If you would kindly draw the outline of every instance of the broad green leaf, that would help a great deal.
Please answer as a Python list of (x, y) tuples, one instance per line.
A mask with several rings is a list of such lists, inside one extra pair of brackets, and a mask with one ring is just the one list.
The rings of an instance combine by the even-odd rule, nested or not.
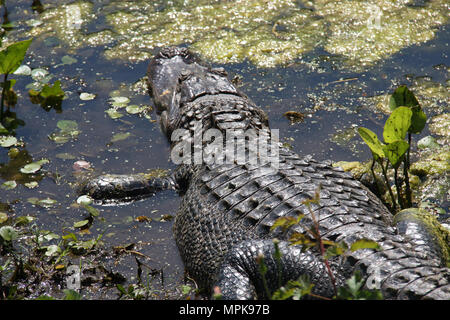
[(89, 100), (93, 100), (96, 96), (95, 94), (87, 93), (88, 92), (85, 92), (81, 93), (79, 97), (80, 97), (81, 100), (85, 101)]
[(87, 220), (82, 220), (74, 223), (73, 226), (73, 227), (78, 228), (80, 228), (87, 225), (89, 222), (89, 220), (85, 219)]
[(78, 129), (78, 125), (76, 121), (70, 120), (61, 120), (57, 122), (57, 127), (63, 131), (73, 131)]
[(47, 159), (43, 159), (26, 165), (22, 168), (20, 170), (21, 172), (26, 174), (33, 173), (34, 173), (41, 169), (41, 166), (44, 164), (49, 163), (49, 160)]
[(81, 206), (87, 210), (91, 216), (95, 217), (99, 216), (99, 211), (95, 208), (89, 205), (85, 204), (82, 203)]
[(375, 133), (368, 129), (363, 127), (359, 127), (361, 128), (358, 128), (358, 132), (361, 137), (364, 141), (369, 147), (373, 154), (380, 158), (384, 158), (385, 156), (382, 146), (382, 144)]
[(5, 148), (10, 147), (16, 144), (18, 139), (12, 136), (0, 136), (0, 146)]
[(33, 39), (30, 39), (18, 42), (17, 42), (9, 46), (4, 50), (0, 52), (0, 74), (8, 74), (13, 72), (17, 70), (17, 69), (21, 64), (25, 56), (27, 50)]
[(402, 160), (404, 155), (408, 149), (409, 145), (406, 141), (400, 140), (401, 141), (396, 141), (387, 145), (383, 147), (383, 149), (390, 162), (393, 166), (394, 168), (398, 168)]
[(32, 182), (24, 183), (24, 187), (25, 186), (30, 189), (35, 188), (38, 186), (38, 182), (36, 181), (30, 181)]
[(419, 106), (419, 103), (414, 94), (404, 85), (402, 85), (397, 88), (391, 96), (389, 102), (390, 108), (392, 111), (401, 106), (412, 107)]
[(40, 68), (36, 68), (31, 71), (31, 76), (33, 80), (39, 83), (45, 82), (45, 80), (48, 77), (49, 73), (47, 70)]
[(25, 65), (20, 65), (22, 66), (18, 67), (14, 73), (16, 75), (22, 75), (27, 76), (31, 75), (31, 69), (30, 67)]
[(421, 132), (425, 126), (427, 119), (425, 113), (421, 110), (420, 106), (416, 106), (411, 108), (412, 112), (411, 123), (411, 125), (408, 131), (411, 133), (413, 133), (417, 134)]
[(111, 140), (111, 142), (116, 142), (127, 139), (127, 138), (132, 134), (128, 132), (124, 133), (118, 133), (113, 136)]
[(24, 225), (30, 223), (35, 220), (35, 218), (31, 216), (21, 216), (16, 218), (15, 223), (16, 226)]
[(111, 117), (109, 118), (116, 119), (123, 117), (123, 114), (116, 110), (117, 109), (111, 108), (105, 111), (105, 112)]
[(0, 228), (0, 237), (1, 237), (6, 241), (11, 241), (17, 239), (19, 234), (17, 230), (10, 226), (4, 226)]
[(8, 216), (7, 213), (3, 212), (0, 212), (0, 224), (6, 222), (8, 220)]
[(136, 105), (130, 105), (126, 107), (126, 109), (127, 113), (132, 114), (137, 114), (145, 110), (145, 107), (143, 107)]
[(17, 183), (13, 180), (9, 181), (7, 181), (1, 184), (0, 187), (1, 189), (8, 190), (14, 189), (17, 185)]
[(20, 172), (27, 174), (34, 173), (40, 170), (41, 169), (41, 165), (35, 162), (25, 165), (22, 169), (21, 167)]
[(61, 249), (59, 246), (55, 245), (50, 245), (48, 246), (47, 247), (47, 251), (46, 249), (45, 255), (51, 257), (51, 256), (55, 256), (63, 251)]
[(392, 113), (385, 123), (383, 134), (384, 141), (387, 143), (391, 143), (395, 141), (402, 140), (404, 139), (409, 128), (410, 129), (412, 112), (410, 108), (406, 107), (397, 107)]
[(59, 80), (55, 81), (55, 82), (53, 86), (50, 86), (46, 84), (42, 89), (40, 93), (40, 96), (45, 99), (50, 98), (63, 98), (65, 94), (63, 90), (61, 88), (61, 84)]
[(77, 62), (79, 61), (77, 59), (67, 55), (66, 55), (61, 58), (62, 64), (69, 65), (70, 65)]
[(350, 250), (353, 252), (362, 249), (371, 249), (380, 250), (382, 249), (380, 245), (375, 241), (366, 239), (361, 239), (352, 243)]

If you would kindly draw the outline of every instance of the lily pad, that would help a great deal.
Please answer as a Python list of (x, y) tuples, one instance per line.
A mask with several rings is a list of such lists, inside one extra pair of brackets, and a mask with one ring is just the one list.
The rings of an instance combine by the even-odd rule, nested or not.
[(7, 213), (3, 212), (0, 212), (0, 224), (6, 222), (8, 220), (8, 216)]
[(31, 204), (40, 206), (46, 208), (52, 207), (53, 205), (57, 204), (57, 201), (49, 198), (41, 199), (39, 199), (35, 197), (31, 197), (27, 199), (27, 202), (31, 203)]
[(10, 226), (4, 226), (0, 228), (0, 237), (1, 237), (6, 241), (11, 241), (17, 239), (19, 234), (17, 230)]
[(31, 76), (33, 80), (38, 82), (42, 82), (42, 80), (46, 78), (49, 73), (47, 70), (40, 68), (36, 68), (38, 69), (33, 69), (31, 73)]
[(126, 107), (126, 109), (127, 113), (132, 114), (137, 114), (142, 112), (147, 108), (136, 105), (130, 105)]
[(16, 144), (18, 139), (12, 136), (0, 136), (0, 146), (5, 148), (10, 147)]
[(132, 133), (127, 132), (125, 133), (120, 133), (116, 134), (112, 137), (111, 142), (116, 142), (127, 139), (131, 134)]
[(17, 70), (12, 74), (17, 75), (23, 75), (27, 76), (31, 75), (31, 71), (32, 72), (30, 67), (25, 65), (20, 65)]
[(32, 182), (24, 183), (24, 187), (25, 186), (30, 189), (36, 188), (38, 186), (38, 182), (36, 181), (30, 181)]
[(1, 189), (8, 190), (14, 189), (17, 185), (17, 183), (13, 180), (11, 181), (7, 181), (1, 184), (0, 187)]
[(79, 61), (77, 59), (67, 55), (66, 55), (61, 58), (62, 64), (66, 65), (70, 65), (75, 63)]
[(21, 172), (27, 174), (34, 173), (40, 170), (42, 165), (47, 163), (50, 161), (46, 159), (42, 159), (42, 160), (30, 163), (26, 165), (20, 169)]
[(64, 131), (73, 131), (78, 129), (78, 125), (77, 122), (70, 120), (61, 120), (57, 122), (57, 127)]
[(93, 100), (96, 96), (95, 94), (87, 93), (88, 92), (84, 92), (80, 94), (80, 99), (84, 101)]
[(112, 119), (117, 119), (122, 117), (125, 116), (114, 108), (111, 108), (105, 111), (109, 116)]
[(68, 153), (59, 153), (55, 155), (55, 157), (60, 159), (67, 160), (72, 160), (77, 158), (73, 155)]
[(77, 228), (81, 228), (85, 226), (89, 223), (89, 220), (85, 219), (87, 220), (82, 220), (74, 223), (73, 226), (73, 227)]

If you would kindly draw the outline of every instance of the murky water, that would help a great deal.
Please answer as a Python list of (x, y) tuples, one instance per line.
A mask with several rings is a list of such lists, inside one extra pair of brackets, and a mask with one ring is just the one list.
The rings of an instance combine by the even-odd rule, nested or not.
[[(317, 159), (348, 160), (367, 160), (371, 155), (355, 133), (358, 126), (366, 126), (380, 135), (386, 116), (378, 105), (398, 84), (407, 84), (415, 91), (429, 118), (449, 112), (449, 45), (448, 5), (441, 1), (400, 1), (381, 7), (386, 18), (372, 39), (365, 39), (369, 26), (357, 31), (355, 26), (364, 24), (367, 18), (355, 9), (348, 13), (352, 1), (341, 1), (338, 9), (331, 13), (331, 1), (252, 1), (246, 9), (242, 2), (224, 1), (34, 1), (35, 7), (30, 6), (31, 1), (6, 1), (7, 17), (12, 24), (6, 31), (2, 44), (35, 37), (24, 62), (30, 69), (44, 68), (52, 77), (49, 82), (60, 80), (67, 97), (59, 110), (46, 110), (30, 101), (28, 90), (35, 81), (27, 75), (12, 75), (19, 101), (12, 111), (21, 122), (14, 131), (15, 137), (24, 143), (15, 159), (8, 155), (9, 148), (0, 148), (0, 183), (15, 180), (18, 186), (11, 190), (0, 190), (0, 209), (12, 219), (24, 215), (35, 217), (39, 227), (60, 234), (79, 231), (72, 225), (86, 217), (86, 211), (75, 205), (77, 174), (72, 167), (76, 160), (89, 161), (95, 173), (132, 173), (154, 168), (173, 169), (174, 165), (169, 162), (169, 145), (161, 132), (154, 112), (131, 114), (118, 107), (122, 117), (113, 120), (105, 111), (111, 108), (111, 96), (121, 96), (130, 98), (128, 105), (152, 106), (139, 81), (145, 76), (148, 58), (156, 51), (155, 47), (168, 44), (189, 44), (213, 63), (225, 67), (231, 77), (239, 76), (241, 89), (268, 113), (272, 128), (280, 128), (280, 138), (300, 154), (313, 154)], [(164, 270), (165, 286), (174, 290), (183, 282), (183, 267), (172, 236), (172, 221), (137, 222), (136, 217), (143, 216), (157, 218), (168, 214), (174, 216), (180, 200), (174, 192), (168, 192), (128, 205), (99, 207), (100, 216), (80, 239), (90, 239), (102, 233), (105, 247), (120, 246), (135, 243), (135, 250), (150, 258), (141, 258), (152, 268)], [(77, 122), (80, 133), (65, 143), (56, 143), (47, 137), (58, 130), (56, 123), (61, 120), (72, 120)], [(132, 255), (117, 260), (114, 267), (132, 283), (136, 276), (136, 263)], [(24, 164), (45, 158), (51, 161), (32, 177), (21, 174), (19, 170)], [(283, 114), (288, 111), (297, 111), (305, 114), (304, 122), (291, 124)], [(29, 203), (32, 197), (40, 199), (49, 198), (57, 201), (56, 205), (46, 208)], [(210, 30), (202, 32), (203, 24), (194, 22), (202, 13), (204, 9), (205, 24), (211, 23), (215, 11), (218, 16)], [(345, 45), (354, 32), (359, 33), (354, 40), (355, 52)], [(80, 93), (95, 93), (94, 100), (80, 100)], [(405, 21), (417, 28), (406, 34), (402, 33)], [(267, 5), (273, 5), (272, 12), (258, 16)], [(113, 137), (122, 133), (129, 134), (126, 139), (114, 141)], [(395, 19), (403, 19), (397, 27), (385, 24)], [(23, 184), (38, 180), (38, 186), (32, 189)], [(168, 17), (177, 18), (178, 25), (167, 22)], [(216, 44), (211, 35), (221, 31)], [(389, 31), (396, 35), (389, 39)], [(344, 27), (345, 19), (351, 25)], [(426, 130), (419, 138), (430, 133)]]

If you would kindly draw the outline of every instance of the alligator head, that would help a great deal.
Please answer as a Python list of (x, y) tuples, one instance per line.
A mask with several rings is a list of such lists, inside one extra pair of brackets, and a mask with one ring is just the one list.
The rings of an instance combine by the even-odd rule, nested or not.
[(150, 62), (147, 73), (148, 79), (149, 92), (161, 117), (161, 126), (164, 132), (169, 136), (173, 130), (178, 129), (180, 116), (183, 106), (204, 95), (227, 94), (242, 95), (230, 82), (227, 78), (227, 74), (223, 68), (211, 68), (204, 63), (194, 54), (186, 48), (169, 47), (161, 50)]

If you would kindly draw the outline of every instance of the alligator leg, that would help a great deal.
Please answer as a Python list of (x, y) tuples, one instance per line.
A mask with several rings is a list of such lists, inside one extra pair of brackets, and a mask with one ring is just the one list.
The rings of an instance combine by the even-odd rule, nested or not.
[(152, 195), (156, 192), (164, 190), (176, 190), (177, 184), (172, 176), (160, 177), (150, 177), (144, 174), (128, 175), (123, 175), (105, 174), (91, 180), (81, 188), (80, 193), (88, 195), (96, 200), (118, 200), (137, 199)]
[[(303, 252), (300, 246), (290, 246), (288, 242), (284, 241), (278, 242), (279, 255), (277, 255), (273, 240), (250, 240), (243, 241), (235, 246), (228, 252), (220, 269), (218, 280), (216, 284), (220, 291), (224, 299), (265, 299), (270, 298), (274, 291), (291, 280), (297, 279), (303, 275), (308, 276), (310, 281), (314, 284), (312, 291), (314, 295), (325, 297), (332, 297), (334, 294), (334, 286), (325, 265), (320, 256), (314, 255), (311, 251)], [(339, 276), (335, 278), (337, 287), (341, 285), (343, 277)], [(264, 277), (261, 272), (261, 262), (267, 268)], [(255, 292), (264, 293), (264, 297), (258, 296), (257, 298)], [(336, 271), (336, 267), (332, 266), (333, 274), (338, 275)]]

